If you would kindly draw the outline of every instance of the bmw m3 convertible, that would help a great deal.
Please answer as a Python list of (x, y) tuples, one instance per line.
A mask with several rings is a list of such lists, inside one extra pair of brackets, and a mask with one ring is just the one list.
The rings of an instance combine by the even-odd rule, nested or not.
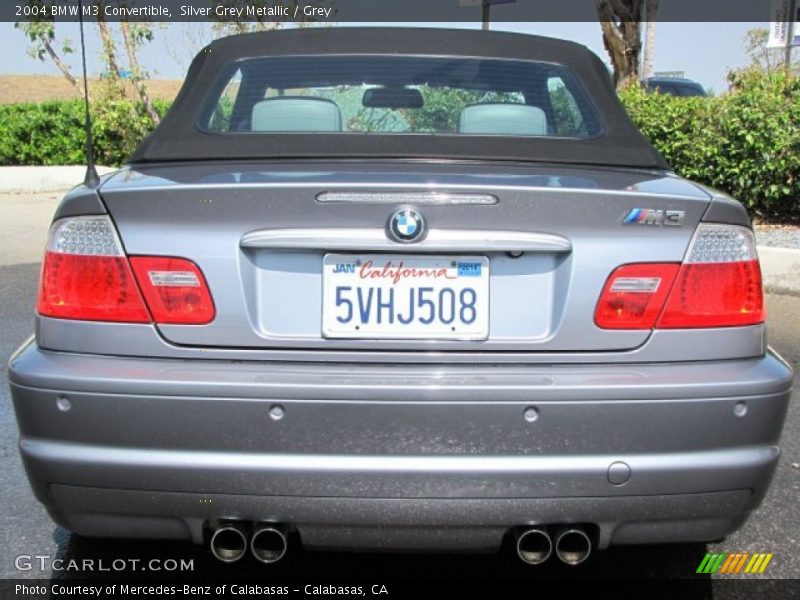
[(779, 439), (790, 394), (791, 370), (766, 344), (761, 273), (748, 214), (738, 201), (675, 175), (629, 120), (598, 57), (575, 43), (517, 34), (458, 30), (334, 28), (251, 34), (217, 40), (198, 54), (168, 115), (123, 169), (68, 192), (55, 214), (42, 267), (35, 335), (10, 360), (10, 378), (23, 458), (33, 491), (59, 525), (85, 536), (180, 539), (208, 545), (218, 559), (231, 563), (248, 554), (269, 564), (286, 554), (288, 532), (307, 548), (497, 551), (506, 540), (531, 565), (556, 557), (573, 565), (608, 545), (717, 540), (739, 527), (763, 499), (779, 457)]

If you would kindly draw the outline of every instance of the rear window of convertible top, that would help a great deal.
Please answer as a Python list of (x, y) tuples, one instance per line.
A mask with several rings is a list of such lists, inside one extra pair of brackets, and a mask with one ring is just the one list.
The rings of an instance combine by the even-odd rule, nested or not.
[(279, 133), (469, 135), (587, 138), (601, 135), (602, 127), (597, 111), (575, 76), (565, 67), (550, 63), (517, 60), (387, 55), (325, 55), (258, 58), (237, 61), (227, 70), (198, 126), (210, 133)]

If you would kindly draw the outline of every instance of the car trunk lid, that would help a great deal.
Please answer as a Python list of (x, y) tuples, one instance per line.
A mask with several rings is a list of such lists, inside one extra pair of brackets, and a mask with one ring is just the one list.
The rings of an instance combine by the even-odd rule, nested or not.
[[(516, 165), (393, 162), (374, 163), (264, 163), (149, 166), (122, 171), (103, 185), (100, 192), (117, 226), (127, 254), (187, 257), (203, 270), (218, 312), (214, 322), (202, 326), (159, 325), (160, 333), (173, 344), (206, 347), (466, 351), (573, 352), (615, 351), (636, 348), (647, 340), (651, 330), (603, 330), (594, 325), (594, 310), (607, 277), (619, 265), (636, 262), (680, 262), (710, 199), (708, 194), (686, 181), (661, 172)], [(360, 271), (366, 262), (392, 281), (394, 268), (425, 270), (439, 267), (455, 274), (482, 265), (481, 277), (466, 283), (485, 286), (485, 326), (425, 334), (426, 328), (407, 335), (393, 334), (389, 327), (335, 332), (329, 324), (345, 314), (348, 305), (340, 303), (337, 315), (324, 314), (337, 308), (329, 280), (336, 269)], [(415, 210), (424, 220), (427, 235), (414, 243), (399, 242), (387, 229), (391, 216), (402, 210)], [(367, 300), (351, 289), (355, 324)], [(458, 286), (454, 287), (454, 308), (459, 311)]]

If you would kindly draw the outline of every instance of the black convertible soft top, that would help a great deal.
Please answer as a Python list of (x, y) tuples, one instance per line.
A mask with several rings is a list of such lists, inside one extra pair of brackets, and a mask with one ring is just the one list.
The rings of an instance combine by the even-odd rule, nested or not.
[[(232, 36), (216, 40), (200, 52), (190, 67), (185, 81), (169, 112), (153, 133), (142, 142), (131, 159), (131, 164), (176, 161), (278, 158), (390, 158), (504, 160), (665, 169), (669, 166), (632, 123), (617, 97), (605, 65), (588, 49), (576, 43), (537, 36), (493, 31), (421, 28), (352, 28), (336, 27), (285, 30)], [(349, 54), (392, 55), (400, 54), (529, 60), (561, 64), (576, 75), (599, 111), (604, 127), (602, 135), (588, 139), (544, 137), (458, 135), (370, 134), (323, 135), (311, 133), (226, 133), (222, 135), (201, 130), (196, 124), (211, 101), (218, 96), (226, 73), (234, 62), (249, 58), (316, 55), (345, 55)]]

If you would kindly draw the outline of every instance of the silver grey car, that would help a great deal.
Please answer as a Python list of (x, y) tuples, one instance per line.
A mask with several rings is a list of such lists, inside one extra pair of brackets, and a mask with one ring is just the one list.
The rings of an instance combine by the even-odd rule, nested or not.
[(290, 531), (308, 548), (495, 551), (510, 539), (522, 560), (537, 565), (552, 556), (574, 565), (609, 545), (718, 540), (739, 527), (762, 500), (775, 470), (792, 377), (791, 368), (766, 345), (762, 281), (750, 220), (738, 201), (675, 175), (629, 120), (598, 57), (574, 43), (510, 33), (424, 29), (334, 28), (242, 35), (215, 41), (197, 56), (168, 115), (122, 170), (66, 194), (54, 217), (42, 269), (35, 334), (10, 360), (10, 384), (20, 431), (20, 449), (32, 488), (57, 524), (85, 536), (192, 540), (228, 563), (250, 554), (267, 564), (283, 557)]

